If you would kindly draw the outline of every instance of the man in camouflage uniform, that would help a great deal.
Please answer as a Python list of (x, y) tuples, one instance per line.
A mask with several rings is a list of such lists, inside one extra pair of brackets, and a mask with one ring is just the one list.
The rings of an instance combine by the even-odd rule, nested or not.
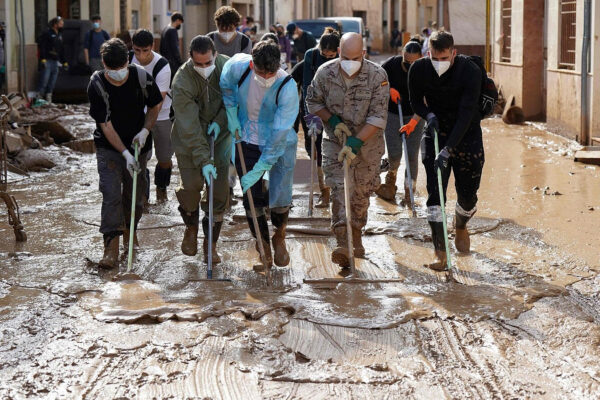
[(332, 254), (332, 261), (344, 268), (349, 267), (344, 199), (344, 180), (343, 163), (346, 158), (350, 163), (349, 179), (352, 219), (352, 231), (355, 257), (364, 257), (365, 251), (361, 241), (362, 229), (366, 224), (370, 196), (380, 184), (379, 171), (381, 159), (385, 150), (383, 131), (386, 125), (389, 88), (386, 72), (379, 66), (365, 59), (365, 51), (362, 45), (362, 37), (355, 33), (348, 33), (342, 36), (340, 47), (340, 58), (329, 62), (320, 67), (308, 89), (306, 102), (309, 112), (318, 116), (325, 122), (324, 127), (326, 134), (323, 139), (323, 167), (327, 183), (332, 189), (332, 228), (337, 240), (337, 247)]

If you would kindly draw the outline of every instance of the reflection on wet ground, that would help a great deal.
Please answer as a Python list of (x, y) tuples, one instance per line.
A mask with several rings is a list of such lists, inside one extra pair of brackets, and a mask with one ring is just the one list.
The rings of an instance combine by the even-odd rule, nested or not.
[[(231, 283), (210, 283), (193, 281), (205, 277), (206, 269), (199, 257), (186, 257), (178, 250), (183, 231), (172, 188), (167, 206), (154, 206), (142, 220), (139, 238), (141, 246), (133, 268), (143, 281), (113, 282), (116, 271), (99, 271), (94, 262), (101, 257), (101, 239), (98, 230), (100, 203), (94, 157), (54, 146), (52, 156), (70, 158), (50, 173), (40, 173), (11, 185), (20, 205), (30, 241), (16, 245), (7, 224), (0, 225), (0, 394), (10, 397), (269, 398), (385, 398), (396, 392), (398, 398), (594, 398), (600, 389), (597, 344), (600, 339), (598, 305), (598, 240), (595, 212), (600, 212), (600, 176), (597, 169), (572, 162), (573, 144), (530, 126), (506, 127), (499, 119), (485, 120), (486, 163), (478, 213), (471, 223), (473, 253), (466, 255), (453, 254), (456, 270), (450, 274), (432, 272), (422, 267), (432, 258), (429, 231), (425, 218), (423, 170), (419, 175), (417, 220), (405, 208), (373, 198), (365, 237), (366, 257), (356, 261), (360, 278), (400, 278), (402, 282), (358, 285), (314, 286), (303, 284), (303, 278), (343, 277), (329, 258), (334, 241), (328, 231), (328, 210), (316, 210), (313, 219), (307, 217), (309, 170), (302, 142), (296, 174), (294, 204), (287, 243), (292, 262), (289, 268), (274, 268), (272, 285), (251, 267), (259, 261), (240, 205), (228, 216), (218, 249), (224, 261), (215, 268), (216, 277), (230, 277)], [(452, 216), (455, 196), (450, 189), (448, 207)]]

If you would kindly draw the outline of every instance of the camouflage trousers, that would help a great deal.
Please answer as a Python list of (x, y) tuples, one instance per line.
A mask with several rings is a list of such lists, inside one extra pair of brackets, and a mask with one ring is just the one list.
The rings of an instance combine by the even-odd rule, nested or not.
[[(385, 150), (383, 132), (379, 132), (366, 142), (350, 165), (349, 175), (351, 222), (353, 227), (361, 228), (367, 224), (369, 201), (370, 197), (380, 184), (380, 163)], [(336, 139), (331, 139), (324, 135), (322, 147), (323, 167), (326, 183), (332, 190), (332, 203), (331, 218), (332, 228), (346, 224), (344, 189), (344, 175), (343, 164), (338, 161), (338, 154), (342, 148)]]

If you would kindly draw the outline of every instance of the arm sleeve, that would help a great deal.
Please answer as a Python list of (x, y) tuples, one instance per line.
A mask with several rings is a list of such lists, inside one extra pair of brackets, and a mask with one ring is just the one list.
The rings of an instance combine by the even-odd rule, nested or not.
[(303, 62), (302, 81), (302, 92), (305, 100), (306, 99), (307, 91), (308, 87), (312, 81), (313, 75), (312, 67), (314, 62), (313, 58), (316, 57), (315, 50), (309, 50), (306, 54)]
[(367, 116), (366, 123), (377, 127), (381, 129), (385, 129), (387, 120), (387, 109), (389, 98), (389, 84), (387, 75), (384, 70), (380, 69), (376, 75), (372, 82), (372, 94)]
[(49, 47), (48, 38), (49, 36), (47, 32), (45, 32), (40, 36), (39, 41), (40, 60), (41, 59), (47, 59), (48, 57), (48, 45)]
[(307, 47), (308, 49), (313, 48), (315, 47), (317, 43), (315, 37), (311, 34), (308, 39), (308, 44), (309, 46)]
[(320, 68), (315, 75), (311, 83), (307, 89), (306, 102), (306, 106), (309, 113), (314, 114), (321, 110), (326, 108), (325, 97), (326, 91), (324, 87), (324, 80), (325, 70), (322, 68)]
[(243, 48), (241, 52), (247, 54), (251, 54), (252, 52), (252, 42), (249, 37), (245, 36), (248, 38), (248, 42), (247, 46), (244, 49)]
[[(94, 85), (90, 79), (89, 85), (88, 83), (87, 93), (90, 104), (89, 115), (94, 119), (96, 123), (104, 123), (105, 121), (107, 112), (105, 103), (101, 96), (98, 93)], [(110, 121), (110, 117), (108, 120)]]
[(84, 39), (84, 48), (89, 50), (90, 48), (90, 39), (91, 35), (89, 30), (88, 32), (86, 32)]
[(231, 61), (226, 62), (223, 68), (220, 78), (220, 85), (223, 97), (223, 101), (226, 108), (238, 106), (238, 100), (237, 98), (239, 77), (237, 76), (234, 62), (230, 60)]
[(422, 118), (426, 119), (430, 111), (425, 103), (424, 99), (425, 93), (424, 95), (423, 83), (422, 79), (419, 75), (420, 69), (422, 69), (421, 64), (411, 66), (409, 70), (408, 79), (410, 102), (414, 112)]
[(301, 61), (295, 65), (292, 69), (290, 74), (294, 80), (297, 84), (301, 84), (303, 83), (303, 79), (304, 65), (305, 65), (304, 61)]
[(178, 64), (180, 65), (182, 64), (181, 55), (179, 49), (179, 38), (176, 30), (175, 29), (171, 29), (170, 31), (169, 29), (169, 39), (171, 54)]
[(175, 78), (173, 82), (172, 95), (172, 104), (175, 116), (178, 136), (184, 147), (191, 150), (194, 165), (201, 168), (210, 163), (209, 148), (205, 133), (201, 125), (199, 117), (201, 111), (198, 105), (194, 100), (194, 93), (191, 91), (192, 85), (186, 84), (183, 74), (179, 73)]
[(448, 140), (446, 146), (453, 149), (461, 142), (471, 125), (471, 123), (478, 110), (478, 104), (481, 88), (481, 73), (478, 67), (474, 65), (471, 61), (467, 61), (468, 65), (463, 70), (461, 74), (460, 80), (464, 86), (464, 90), (459, 103), (458, 115), (455, 123)]
[(296, 134), (293, 131), (293, 126), (299, 111), (299, 101), (297, 88), (293, 82), (287, 82), (285, 86), (281, 90), (279, 96), (279, 104), (275, 112), (272, 130), (272, 135), (267, 145), (262, 150), (260, 160), (270, 165), (274, 165), (277, 161), (284, 153), (286, 148), (289, 133)]

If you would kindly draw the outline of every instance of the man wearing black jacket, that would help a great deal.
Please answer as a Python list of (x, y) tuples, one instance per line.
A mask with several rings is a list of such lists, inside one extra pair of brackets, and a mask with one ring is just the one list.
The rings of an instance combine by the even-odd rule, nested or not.
[(179, 41), (178, 30), (180, 30), (184, 20), (182, 14), (178, 12), (174, 12), (171, 17), (171, 24), (164, 28), (161, 34), (160, 49), (159, 53), (169, 61), (171, 72), (171, 80), (172, 80), (176, 72), (183, 63), (180, 50)]
[[(481, 71), (477, 65), (464, 56), (457, 56), (452, 35), (448, 32), (439, 31), (432, 34), (429, 40), (429, 58), (418, 59), (411, 67), (409, 73), (409, 88), (412, 108), (419, 116), (427, 121), (427, 129), (422, 142), (422, 160), (427, 174), (428, 206), (428, 221), (431, 227), (433, 240), (437, 262), (428, 266), (435, 270), (444, 270), (446, 265), (446, 258), (440, 201), (437, 178), (437, 169), (441, 169), (444, 196), (447, 188), (450, 171), (454, 172), (457, 201), (455, 211), (456, 247), (459, 252), (470, 252), (470, 242), (466, 224), (476, 211), (477, 195), (484, 163), (484, 152), (480, 122), (479, 101), (481, 86)], [(440, 152), (435, 155), (434, 144), (435, 131), (438, 135)]]
[(55, 17), (49, 21), (49, 29), (40, 35), (38, 41), (40, 60), (40, 65), (41, 69), (39, 82), (37, 90), (37, 99), (45, 98), (48, 102), (52, 102), (52, 95), (57, 79), (59, 68), (62, 64), (64, 68), (68, 67), (64, 54), (62, 32), (64, 24), (64, 20), (60, 17)]

